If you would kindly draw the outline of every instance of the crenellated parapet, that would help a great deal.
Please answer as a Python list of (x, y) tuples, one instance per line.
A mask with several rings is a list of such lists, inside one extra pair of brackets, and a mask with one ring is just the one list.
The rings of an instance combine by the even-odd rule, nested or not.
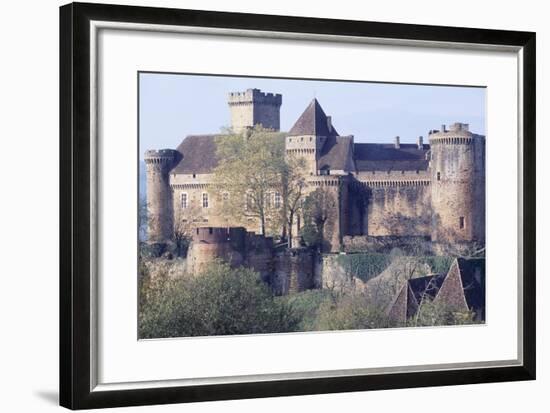
[(228, 103), (231, 113), (231, 126), (233, 130), (238, 133), (256, 126), (260, 125), (265, 128), (279, 131), (280, 127), (280, 108), (282, 104), (282, 94), (265, 93), (258, 89), (248, 89), (243, 92), (233, 92), (228, 94)]
[(432, 220), (432, 241), (439, 243), (454, 243), (478, 241), (483, 242), (485, 238), (485, 137), (471, 133), (467, 124), (459, 123), (453, 123), (448, 129), (443, 124), (440, 130), (430, 130), (429, 137), (431, 150), (430, 159)]
[(148, 241), (154, 243), (163, 243), (168, 242), (172, 239), (173, 227), (172, 191), (170, 187), (169, 178), (170, 172), (180, 158), (181, 155), (177, 151), (168, 149), (160, 150), (149, 150), (144, 153), (144, 161), (146, 165), (147, 179), (147, 191), (146, 195), (147, 199)]
[(229, 106), (242, 105), (257, 104), (270, 105), (280, 107), (282, 103), (282, 94), (266, 93), (263, 92), (259, 89), (247, 89), (246, 91), (240, 92), (230, 92), (228, 98), (228, 102)]
[(158, 165), (158, 169), (172, 168), (179, 157), (179, 153), (175, 150), (169, 149), (164, 149), (160, 150), (149, 150), (145, 151), (144, 158), (145, 165), (152, 166)]

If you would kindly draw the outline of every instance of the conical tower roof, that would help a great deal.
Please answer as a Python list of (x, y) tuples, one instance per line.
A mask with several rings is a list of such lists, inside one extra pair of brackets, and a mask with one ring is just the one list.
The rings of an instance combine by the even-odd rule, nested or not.
[(313, 135), (314, 136), (338, 136), (338, 134), (332, 126), (329, 127), (329, 122), (327, 116), (320, 105), (318, 101), (314, 98), (296, 122), (289, 132), (289, 136)]

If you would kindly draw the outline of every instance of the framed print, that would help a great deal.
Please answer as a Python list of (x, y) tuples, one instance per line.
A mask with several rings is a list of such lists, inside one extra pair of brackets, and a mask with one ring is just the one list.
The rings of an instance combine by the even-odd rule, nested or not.
[(60, 405), (76, 409), (524, 380), (535, 379), (535, 33), (125, 6), (73, 3), (60, 8), (60, 153), (61, 157), (60, 300)]

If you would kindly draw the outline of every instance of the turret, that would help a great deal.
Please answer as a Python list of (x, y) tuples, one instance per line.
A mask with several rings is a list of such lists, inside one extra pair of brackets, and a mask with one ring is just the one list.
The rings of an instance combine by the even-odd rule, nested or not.
[(332, 123), (332, 118), (326, 115), (319, 103), (317, 99), (313, 99), (289, 131), (285, 141), (286, 154), (303, 158), (306, 162), (306, 170), (312, 175), (316, 175), (318, 171), (318, 167), (317, 162), (325, 145), (330, 138), (334, 139), (338, 134)]
[(144, 159), (147, 170), (147, 196), (148, 242), (152, 243), (163, 242), (167, 242), (172, 238), (173, 228), (173, 213), (172, 192), (169, 182), (169, 173), (178, 159), (179, 153), (174, 150), (165, 149), (163, 150), (152, 150), (146, 151)]
[(282, 103), (282, 94), (264, 93), (258, 89), (248, 89), (243, 92), (233, 92), (228, 95), (228, 103), (231, 113), (231, 126), (234, 132), (239, 133), (256, 125), (260, 125), (267, 129), (280, 130), (280, 107)]
[(440, 243), (484, 242), (485, 238), (485, 137), (471, 133), (467, 124), (455, 123), (447, 129), (444, 124), (440, 131), (435, 130), (431, 131), (429, 137), (431, 153), (430, 167), (431, 175), (432, 230), (432, 241)]

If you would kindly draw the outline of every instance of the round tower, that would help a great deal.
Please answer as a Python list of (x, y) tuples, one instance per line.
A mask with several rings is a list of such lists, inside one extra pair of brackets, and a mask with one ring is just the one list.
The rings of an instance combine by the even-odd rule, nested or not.
[(144, 160), (146, 165), (147, 175), (147, 203), (148, 235), (148, 242), (153, 243), (166, 242), (171, 240), (173, 231), (173, 215), (172, 192), (169, 181), (169, 172), (173, 167), (177, 158), (177, 151), (166, 149), (162, 150), (150, 150), (145, 152)]
[(216, 259), (220, 259), (234, 266), (242, 265), (244, 259), (246, 230), (241, 227), (233, 227), (229, 228), (221, 227), (198, 227), (193, 230), (191, 243), (187, 255), (188, 269), (190, 273), (197, 274), (201, 272)]
[(446, 244), (476, 242), (485, 242), (485, 137), (471, 133), (467, 124), (455, 123), (447, 130), (443, 124), (441, 130), (431, 131), (429, 136), (431, 155), (430, 160), (431, 182), (432, 223), (432, 241)]

